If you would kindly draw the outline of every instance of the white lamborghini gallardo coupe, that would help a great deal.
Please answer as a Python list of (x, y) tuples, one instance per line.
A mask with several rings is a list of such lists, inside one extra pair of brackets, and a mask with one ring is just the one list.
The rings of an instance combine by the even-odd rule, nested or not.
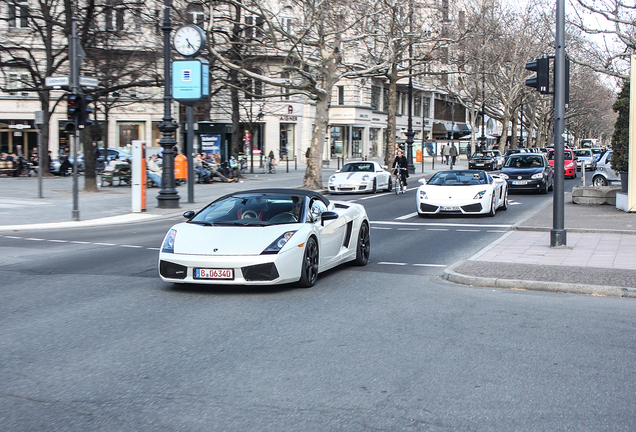
[(233, 193), (219, 198), (198, 212), (184, 212), (187, 221), (173, 226), (166, 235), (159, 256), (159, 274), (164, 281), (178, 283), (240, 285), (268, 285), (294, 283), (301, 287), (313, 287), (319, 273), (349, 261), (366, 266), (370, 252), (370, 238), (369, 221), (364, 207), (358, 204), (342, 202), (332, 202), (316, 192), (293, 189), (266, 189)]

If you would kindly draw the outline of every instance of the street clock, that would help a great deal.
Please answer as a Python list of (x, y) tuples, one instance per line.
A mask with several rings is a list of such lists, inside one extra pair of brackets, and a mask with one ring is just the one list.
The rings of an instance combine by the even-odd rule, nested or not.
[(173, 41), (174, 47), (177, 51), (177, 52), (185, 57), (194, 57), (202, 51), (206, 43), (206, 39), (205, 32), (199, 27), (195, 25), (189, 24), (180, 27), (176, 30)]

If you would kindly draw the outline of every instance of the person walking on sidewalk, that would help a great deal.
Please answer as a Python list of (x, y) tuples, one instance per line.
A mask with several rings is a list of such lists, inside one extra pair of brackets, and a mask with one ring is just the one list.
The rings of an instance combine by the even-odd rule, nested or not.
[(448, 165), (449, 165), (449, 160), (451, 153), (451, 149), (450, 145), (445, 145), (443, 149), (443, 153), (445, 160), (445, 164)]
[(451, 158), (451, 166), (455, 165), (457, 161), (458, 153), (458, 151), (453, 142), (449, 150)]

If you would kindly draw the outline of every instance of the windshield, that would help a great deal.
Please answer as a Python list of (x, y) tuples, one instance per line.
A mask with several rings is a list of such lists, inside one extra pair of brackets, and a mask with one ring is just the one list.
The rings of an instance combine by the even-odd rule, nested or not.
[[(573, 158), (572, 152), (568, 151), (564, 151), (564, 160), (572, 160)], [(553, 151), (547, 153), (547, 159), (551, 161), (554, 160), (555, 156), (555, 152)]]
[(344, 165), (344, 166), (341, 171), (342, 172), (374, 172), (374, 164), (372, 163), (351, 163)]
[(476, 158), (492, 158), (494, 157), (494, 153), (490, 151), (485, 151), (487, 152), (477, 152), (473, 154), (473, 157)]
[(459, 186), (472, 185), (487, 184), (488, 182), (486, 175), (483, 171), (442, 171), (435, 174), (427, 183), (429, 185), (441, 185), (439, 186), (452, 185)]
[(273, 195), (269, 196), (259, 195), (237, 195), (216, 201), (207, 206), (192, 219), (187, 222), (192, 223), (206, 225), (262, 226), (279, 224), (296, 223), (304, 219), (304, 197), (300, 196)]
[(592, 154), (590, 150), (575, 150), (574, 152), (577, 157), (592, 157)]
[(506, 162), (505, 165), (506, 168), (539, 168), (544, 166), (543, 157), (539, 155), (530, 155), (525, 156), (518, 156), (509, 158)]

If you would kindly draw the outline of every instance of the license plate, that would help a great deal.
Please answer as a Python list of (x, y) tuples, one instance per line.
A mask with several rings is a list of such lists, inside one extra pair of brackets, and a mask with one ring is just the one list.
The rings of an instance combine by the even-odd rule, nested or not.
[(476, 166), (483, 166), (486, 164), (482, 163), (477, 163)]
[(194, 269), (195, 271), (194, 277), (198, 279), (212, 279), (233, 280), (234, 276), (233, 269)]
[(458, 206), (442, 206), (441, 209), (443, 211), (459, 211), (460, 209), (460, 207)]
[(512, 181), (513, 185), (527, 185), (528, 183), (528, 181), (526, 180), (521, 180), (519, 181)]

